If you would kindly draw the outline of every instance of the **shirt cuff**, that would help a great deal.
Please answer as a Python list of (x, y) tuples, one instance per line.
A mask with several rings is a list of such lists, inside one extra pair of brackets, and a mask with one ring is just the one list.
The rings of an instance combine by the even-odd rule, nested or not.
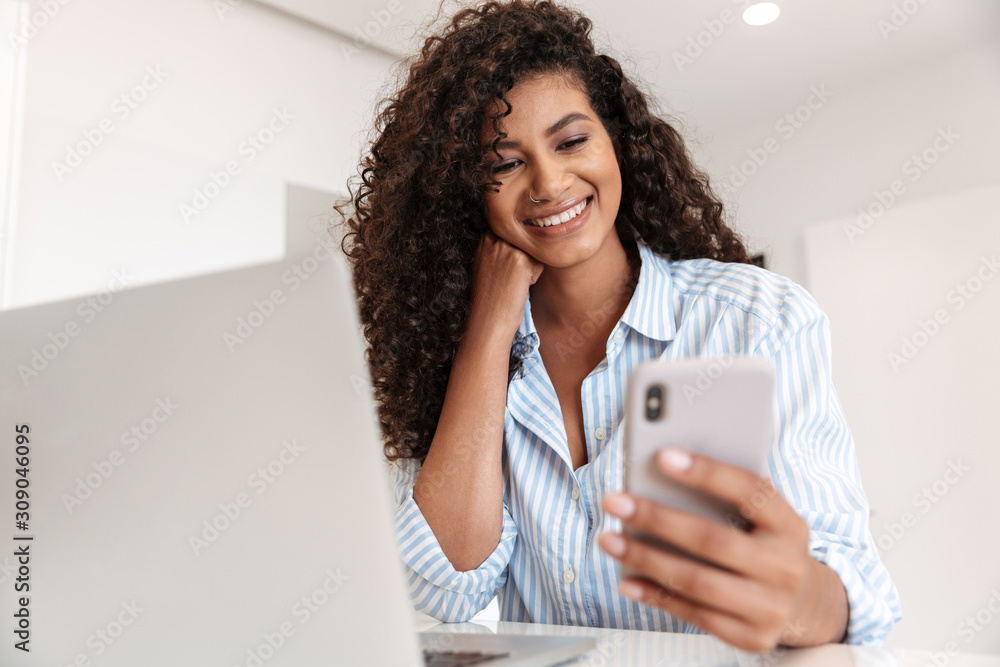
[(442, 550), (438, 541), (414, 499), (410, 488), (393, 516), (403, 561), (410, 570), (431, 585), (461, 595), (472, 595), (495, 592), (506, 580), (507, 569), (516, 539), (516, 527), (508, 511), (504, 507), (502, 532), (498, 545), (485, 561), (474, 570), (460, 572), (456, 571)]
[(892, 611), (883, 594), (868, 579), (862, 575), (849, 555), (838, 549), (831, 549), (829, 544), (810, 547), (811, 556), (831, 568), (839, 577), (846, 591), (849, 610), (847, 636), (844, 643), (858, 645), (881, 646), (890, 630), (901, 617), (899, 610)]

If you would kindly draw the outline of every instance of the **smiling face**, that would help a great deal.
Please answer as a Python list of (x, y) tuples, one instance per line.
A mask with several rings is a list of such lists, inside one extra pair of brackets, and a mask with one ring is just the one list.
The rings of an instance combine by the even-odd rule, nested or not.
[(618, 239), (613, 229), (621, 198), (621, 175), (613, 142), (590, 103), (587, 95), (563, 75), (547, 74), (520, 81), (506, 96), (512, 108), (510, 115), (500, 119), (500, 127), (508, 136), (498, 145), (499, 159), (489, 148), (494, 135), (488, 121), (484, 130), (487, 163), (496, 161), (493, 167), (494, 178), (501, 183), (498, 193), (486, 193), (487, 218), (490, 229), (498, 236), (547, 266), (563, 268), (577, 265), (597, 255), (609, 238)]

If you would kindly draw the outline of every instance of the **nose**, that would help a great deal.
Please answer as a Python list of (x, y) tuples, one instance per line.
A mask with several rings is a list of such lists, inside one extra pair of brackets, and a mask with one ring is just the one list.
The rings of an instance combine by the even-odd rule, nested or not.
[(544, 156), (536, 159), (532, 176), (529, 180), (529, 187), (533, 190), (532, 194), (534, 199), (544, 201), (559, 201), (562, 194), (566, 192), (572, 183), (572, 176), (566, 171), (565, 166), (555, 157)]

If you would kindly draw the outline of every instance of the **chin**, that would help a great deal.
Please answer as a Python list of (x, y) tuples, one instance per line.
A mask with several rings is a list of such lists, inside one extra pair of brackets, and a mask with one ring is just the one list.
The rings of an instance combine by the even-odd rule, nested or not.
[(556, 268), (568, 268), (586, 261), (598, 254), (601, 244), (591, 239), (572, 240), (568, 239), (562, 242), (553, 243), (553, 247), (538, 248), (537, 244), (529, 250), (524, 250), (530, 255), (545, 266)]

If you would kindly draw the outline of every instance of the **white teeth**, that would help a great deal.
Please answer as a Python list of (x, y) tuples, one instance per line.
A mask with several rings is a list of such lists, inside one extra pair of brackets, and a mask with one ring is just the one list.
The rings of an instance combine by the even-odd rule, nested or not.
[(582, 202), (576, 206), (560, 214), (536, 220), (529, 220), (530, 224), (540, 227), (552, 226), (562, 224), (574, 218), (582, 212), (588, 203), (589, 199)]

